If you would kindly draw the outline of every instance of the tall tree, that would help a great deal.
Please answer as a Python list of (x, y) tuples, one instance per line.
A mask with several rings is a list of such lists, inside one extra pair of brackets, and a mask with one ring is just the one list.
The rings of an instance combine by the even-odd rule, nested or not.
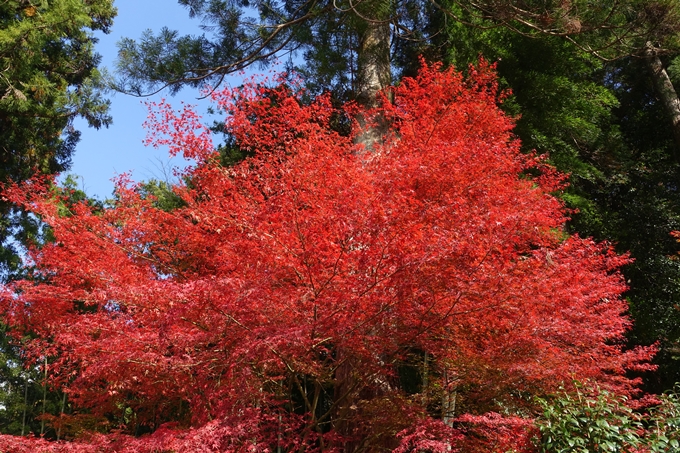
[[(564, 179), (536, 157), (523, 154), (511, 134), (512, 121), (499, 110), (495, 74), (483, 61), (466, 80), (456, 71), (425, 67), (419, 79), (405, 79), (395, 90), (395, 103), (381, 106), (392, 127), (388, 142), (369, 155), (357, 152), (360, 145), (333, 130), (329, 124), (338, 114), (326, 96), (306, 106), (284, 86), (269, 88), (254, 85), (214, 96), (232, 116), (226, 121), (239, 146), (255, 154), (233, 168), (222, 167), (207, 130), (192, 111), (173, 112), (165, 103), (158, 108), (151, 141), (198, 161), (188, 184), (173, 188), (183, 205), (164, 211), (149, 192), (120, 182), (116, 206), (96, 212), (84, 204), (74, 206), (69, 217), (61, 215), (51, 193), (44, 194), (37, 183), (12, 188), (10, 198), (35, 210), (53, 227), (55, 242), (32, 252), (36, 278), (6, 286), (2, 301), (4, 320), (20, 332), (33, 333), (24, 350), (37, 361), (50, 357), (50, 382), (67, 390), (79, 410), (133, 431), (137, 422), (157, 430), (150, 437), (120, 439), (122, 446), (94, 436), (102, 448), (136, 451), (312, 450), (375, 451), (386, 448), (451, 450), (458, 441), (476, 442), (450, 422), (466, 412), (475, 416), (495, 409), (507, 416), (487, 415), (491, 431), (513, 414), (532, 414), (535, 395), (545, 395), (576, 378), (594, 380), (607, 389), (632, 397), (637, 382), (625, 373), (648, 368), (651, 349), (624, 349), (622, 339), (629, 325), (621, 292), (626, 288), (617, 268), (629, 259), (614, 253), (609, 246), (566, 234), (562, 203), (550, 194), (561, 188)], [(0, 436), (0, 449), (12, 450), (32, 442)]]
[(642, 55), (648, 40), (666, 48), (679, 27), (673, 0), (644, 0), (604, 1), (595, 6), (584, 0), (516, 1), (488, 1), (450, 0), (443, 2), (373, 0), (358, 2), (309, 0), (241, 3), (222, 0), (180, 0), (192, 16), (202, 20), (206, 35), (180, 37), (177, 32), (164, 29), (157, 35), (147, 31), (138, 42), (127, 38), (119, 44), (119, 89), (125, 92), (141, 95), (169, 86), (174, 91), (185, 85), (218, 84), (227, 75), (255, 63), (267, 63), (288, 54), (303, 54), (308, 70), (323, 89), (335, 86), (351, 96), (370, 103), (378, 89), (388, 86), (392, 81), (391, 66), (399, 60), (390, 52), (416, 47), (423, 50), (431, 40), (446, 31), (446, 22), (456, 22), (477, 28), (503, 27), (521, 35), (532, 37), (546, 35), (567, 39), (583, 51), (608, 59), (634, 54)]
[[(75, 0), (58, 0), (37, 3), (17, 0), (9, 0), (0, 4), (0, 183), (25, 180), (37, 173), (50, 175), (67, 169), (80, 134), (73, 126), (74, 118), (81, 117), (87, 119), (89, 125), (98, 128), (109, 124), (108, 102), (101, 97), (101, 76), (96, 67), (100, 58), (94, 51), (95, 38), (91, 35), (94, 30), (108, 31), (116, 12), (112, 0), (95, 0), (86, 2)], [(18, 229), (24, 231), (26, 218), (20, 215), (10, 215), (12, 206), (3, 201), (0, 205), (0, 241), (3, 245), (0, 258), (0, 267), (5, 277), (19, 262), (10, 237)]]
[(646, 69), (647, 63), (640, 59), (619, 62), (610, 68), (606, 84), (616, 96), (619, 104), (613, 111), (620, 139), (612, 142), (610, 156), (602, 164), (603, 177), (581, 187), (588, 194), (599, 222), (588, 225), (576, 216), (576, 226), (588, 233), (600, 237), (607, 236), (618, 242), (618, 248), (630, 250), (636, 260), (624, 270), (631, 287), (628, 295), (636, 325), (632, 338), (637, 343), (661, 342), (662, 348), (657, 360), (660, 366), (660, 372), (648, 380), (655, 390), (670, 389), (680, 378), (680, 365), (676, 352), (680, 343), (680, 331), (677, 327), (680, 313), (677, 308), (677, 299), (680, 292), (680, 268), (676, 259), (678, 247), (670, 233), (680, 227), (680, 195), (676, 189), (680, 176), (680, 168), (676, 159), (674, 133), (666, 117), (665, 107), (659, 99)]

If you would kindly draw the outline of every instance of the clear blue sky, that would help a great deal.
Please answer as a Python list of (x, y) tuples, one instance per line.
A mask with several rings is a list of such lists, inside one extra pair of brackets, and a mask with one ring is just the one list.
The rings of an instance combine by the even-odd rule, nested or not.
[[(91, 196), (106, 198), (112, 193), (113, 187), (111, 180), (115, 175), (131, 171), (133, 179), (138, 181), (163, 177), (163, 167), (167, 168), (171, 162), (165, 149), (153, 149), (142, 144), (145, 134), (142, 124), (148, 114), (142, 99), (120, 94), (111, 94), (111, 110), (114, 124), (107, 129), (96, 130), (87, 127), (85, 121), (78, 121), (75, 126), (83, 133), (72, 160), (73, 164), (69, 173), (79, 175), (79, 185)], [(116, 0), (118, 12), (110, 35), (98, 34), (97, 52), (103, 56), (102, 65), (113, 71), (117, 52), (116, 43), (123, 37), (139, 38), (145, 29), (157, 31), (164, 26), (185, 33), (200, 34), (199, 23), (189, 18), (187, 10), (173, 0)], [(204, 112), (209, 101), (198, 101), (199, 92), (187, 88), (173, 98), (166, 91), (148, 99), (155, 100), (165, 97), (174, 105), (179, 107), (181, 101), (198, 105), (198, 112)], [(175, 158), (171, 164), (183, 165), (182, 158)], [(233, 83), (239, 84), (237, 78)]]

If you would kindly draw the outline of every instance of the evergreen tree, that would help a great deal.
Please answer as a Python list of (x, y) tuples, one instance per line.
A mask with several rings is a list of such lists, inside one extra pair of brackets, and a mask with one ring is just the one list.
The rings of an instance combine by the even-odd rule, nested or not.
[[(175, 92), (185, 85), (198, 86), (205, 83), (217, 86), (225, 76), (255, 63), (265, 64), (287, 55), (303, 55), (306, 64), (303, 69), (321, 89), (335, 88), (336, 92), (370, 100), (375, 89), (389, 85), (392, 77), (390, 63), (412, 63), (410, 56), (419, 53), (448, 33), (448, 24), (457, 23), (477, 29), (505, 28), (525, 37), (550, 36), (566, 39), (580, 50), (610, 60), (625, 55), (643, 55), (647, 41), (657, 43), (655, 49), (663, 51), (674, 44), (672, 37), (679, 27), (673, 0), (635, 0), (598, 2), (597, 7), (584, 0), (469, 1), (465, 0), (428, 1), (408, 0), (401, 1), (375, 0), (365, 2), (300, 0), (237, 2), (222, 0), (179, 0), (189, 11), (190, 16), (201, 20), (205, 33), (200, 36), (180, 36), (178, 32), (163, 28), (156, 36), (149, 30), (139, 40), (125, 39), (120, 43), (118, 71), (120, 76), (118, 89), (141, 96), (168, 86)], [(457, 45), (456, 37), (446, 45)]]
[[(84, 2), (79, 0), (58, 0), (38, 2), (10, 0), (0, 3), (0, 182), (22, 181), (36, 174), (52, 174), (65, 170), (68, 166), (80, 134), (73, 126), (74, 118), (84, 117), (90, 126), (98, 128), (109, 124), (111, 119), (108, 113), (109, 102), (101, 97), (102, 76), (97, 68), (100, 58), (94, 51), (95, 38), (91, 35), (93, 30), (108, 31), (116, 11), (111, 0), (96, 0)], [(11, 205), (1, 202), (0, 209), (0, 272), (6, 277), (20, 265), (13, 237), (18, 232), (19, 240), (28, 239), (33, 233), (26, 223), (29, 219), (14, 210)]]

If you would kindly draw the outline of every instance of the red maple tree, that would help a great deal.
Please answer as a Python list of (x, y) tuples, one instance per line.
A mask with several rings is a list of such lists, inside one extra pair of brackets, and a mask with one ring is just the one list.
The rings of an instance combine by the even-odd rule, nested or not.
[[(35, 267), (31, 278), (6, 286), (2, 301), (3, 318), (23, 340), (26, 355), (41, 364), (47, 357), (51, 384), (66, 391), (79, 414), (108, 422), (111, 428), (132, 434), (139, 425), (155, 432), (141, 437), (92, 435), (85, 444), (54, 445), (54, 451), (343, 451), (411, 448), (446, 451), (471, 442), (464, 425), (472, 420), (492, 420), (486, 431), (501, 425), (500, 438), (527, 425), (505, 414), (531, 414), (533, 395), (544, 395), (573, 380), (590, 380), (626, 396), (635, 393), (636, 381), (626, 377), (626, 371), (645, 369), (653, 350), (622, 348), (623, 333), (629, 328), (619, 267), (629, 260), (606, 245), (566, 234), (563, 204), (552, 195), (564, 182), (540, 157), (523, 155), (511, 131), (514, 123), (498, 109), (498, 88), (493, 68), (482, 61), (466, 78), (454, 71), (426, 65), (417, 78), (403, 80), (379, 111), (380, 121), (389, 121), (391, 133), (369, 152), (331, 126), (357, 114), (356, 106), (339, 113), (324, 96), (307, 106), (285, 84), (274, 88), (253, 84), (213, 96), (228, 114), (227, 127), (241, 147), (255, 155), (232, 167), (221, 166), (208, 132), (191, 108), (176, 113), (163, 102), (150, 120), (150, 142), (197, 161), (173, 190), (182, 206), (166, 212), (128, 180), (120, 179), (114, 206), (99, 211), (78, 203), (65, 215), (54, 194), (38, 182), (8, 189), (6, 196), (28, 207), (50, 225), (56, 241), (29, 253)], [(28, 440), (1, 437), (0, 450), (18, 451)]]

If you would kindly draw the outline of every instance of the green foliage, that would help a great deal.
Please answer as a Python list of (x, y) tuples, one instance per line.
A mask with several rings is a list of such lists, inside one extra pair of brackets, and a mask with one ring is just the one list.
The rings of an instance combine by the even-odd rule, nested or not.
[(673, 137), (662, 106), (656, 98), (646, 69), (640, 61), (633, 59), (608, 67), (605, 84), (617, 97), (619, 105), (613, 112), (612, 122), (618, 127), (618, 139), (605, 143), (598, 165), (604, 176), (591, 182), (582, 182), (581, 189), (591, 201), (593, 209), (602, 220), (600, 225), (590, 222), (583, 212), (574, 216), (573, 226), (582, 234), (613, 240), (620, 251), (629, 251), (635, 260), (623, 270), (630, 287), (628, 294), (631, 315), (635, 322), (630, 337), (632, 344), (649, 344), (659, 340), (661, 348), (656, 360), (660, 370), (647, 378), (648, 389), (658, 393), (671, 388), (680, 378), (680, 363), (677, 359), (677, 350), (680, 343), (680, 320), (677, 305), (680, 295), (680, 263), (676, 258), (678, 247), (669, 232), (680, 229), (680, 194), (677, 189), (680, 168), (674, 157)]
[[(96, 69), (100, 58), (94, 51), (93, 30), (108, 31), (116, 12), (111, 0), (96, 0), (85, 2), (77, 0), (56, 0), (33, 3), (17, 0), (10, 0), (0, 3), (0, 142), (0, 183), (25, 180), (36, 174), (53, 174), (67, 169), (80, 133), (72, 127), (75, 117), (84, 117), (92, 127), (107, 126), (111, 121), (108, 111), (109, 102), (102, 97), (103, 75)], [(25, 231), (30, 220), (6, 203), (0, 203), (0, 271), (5, 277), (16, 270), (20, 264), (14, 242), (23, 240), (22, 235), (31, 235), (31, 228)]]
[(673, 58), (667, 68), (667, 71), (674, 85), (678, 85), (680, 81), (680, 57), (675, 56), (677, 57)]
[(576, 390), (573, 394), (565, 392), (548, 399), (536, 398), (544, 412), (537, 422), (540, 433), (539, 447), (543, 453), (593, 453), (608, 452), (662, 453), (680, 450), (680, 397), (678, 384), (673, 390), (660, 396), (658, 404), (645, 412), (636, 412), (627, 405), (626, 399), (600, 389), (592, 389), (575, 382)]
[(183, 199), (172, 190), (172, 185), (167, 182), (153, 179), (142, 184), (138, 190), (143, 199), (152, 199), (155, 207), (164, 211), (169, 212), (185, 206), (186, 204)]
[(44, 381), (41, 368), (25, 368), (19, 349), (9, 341), (5, 325), (0, 325), (0, 375), (2, 379), (0, 383), (0, 433), (4, 434), (25, 435), (32, 433), (39, 434), (43, 432), (49, 438), (56, 438), (57, 432), (42, 423), (41, 417), (43, 413), (43, 396), (46, 396), (44, 410), (46, 414), (58, 414), (61, 409), (63, 395), (58, 392), (49, 391), (44, 395)]
[[(309, 32), (303, 27), (292, 27), (296, 22), (306, 18), (311, 19), (333, 10), (329, 5), (321, 6), (310, 3), (307, 8), (298, 8), (292, 4), (281, 5), (270, 2), (232, 2), (221, 0), (179, 0), (180, 4), (187, 7), (191, 17), (201, 17), (207, 34), (196, 36), (180, 36), (178, 32), (164, 28), (156, 36), (148, 29), (137, 43), (134, 39), (125, 38), (119, 43), (118, 80), (116, 88), (139, 96), (169, 85), (172, 92), (178, 91), (182, 85), (198, 86), (207, 80), (218, 85), (225, 73), (238, 71), (255, 62), (265, 64), (273, 60), (278, 50), (291, 50), (296, 46), (289, 43), (298, 41), (292, 38), (299, 35), (301, 40)], [(276, 28), (279, 22), (294, 21), (290, 26)]]
[(175, 31), (163, 28), (157, 35), (147, 30), (138, 41), (126, 39), (119, 43), (118, 90), (139, 95), (168, 87), (175, 92), (184, 85), (196, 86), (206, 82), (218, 86), (226, 74), (233, 73), (253, 64), (267, 64), (277, 57), (302, 56), (306, 63), (300, 68), (314, 90), (331, 89), (343, 100), (351, 96), (361, 72), (358, 68), (366, 50), (365, 32), (379, 23), (392, 25), (392, 38), (392, 63), (398, 69), (409, 67), (421, 55), (430, 56), (450, 48), (459, 48), (460, 38), (470, 34), (484, 34), (493, 29), (504, 29), (515, 35), (531, 38), (556, 37), (570, 42), (573, 48), (606, 59), (639, 53), (648, 40), (666, 49), (676, 46), (680, 21), (674, 0), (634, 0), (593, 2), (589, 0), (560, 0), (522, 1), (520, 7), (513, 1), (474, 2), (466, 0), (418, 1), (371, 0), (367, 2), (294, 0), (272, 1), (179, 0), (189, 11), (189, 15), (200, 19), (205, 33), (199, 36), (181, 36)]
[(265, 66), (284, 56), (301, 56), (305, 64), (298, 67), (291, 57), (287, 65), (305, 76), (310, 90), (316, 94), (330, 89), (342, 100), (353, 99), (356, 95), (359, 60), (365, 56), (361, 54), (363, 36), (374, 22), (399, 16), (400, 26), (413, 31), (408, 40), (424, 35), (421, 31), (423, 26), (422, 5), (414, 0), (398, 3), (382, 0), (375, 0), (359, 4), (344, 1), (328, 2), (297, 1), (287, 2), (229, 2), (222, 0), (180, 0), (179, 3), (187, 8), (191, 17), (200, 18), (205, 33), (195, 36), (190, 35), (182, 36), (176, 31), (165, 28), (154, 34), (151, 30), (146, 30), (138, 40), (126, 38), (119, 42), (116, 90), (140, 96), (166, 88), (175, 93), (184, 86), (219, 85), (226, 74), (235, 73), (251, 65)]
[(649, 416), (647, 426), (647, 436), (649, 448), (652, 453), (659, 453), (680, 450), (680, 395), (679, 393), (680, 387), (677, 383), (672, 392), (667, 392), (660, 397), (660, 404), (651, 410)]
[[(58, 199), (59, 209), (59, 214), (63, 216), (71, 216), (74, 205), (82, 203), (86, 204), (95, 211), (101, 211), (104, 206), (104, 202), (89, 197), (79, 185), (78, 176), (73, 174), (68, 174), (64, 179), (59, 186), (52, 188), (53, 193)], [(49, 241), (49, 239), (43, 241)]]
[(0, 7), (0, 64), (3, 69), (0, 79), (0, 124), (3, 162), (0, 179), (27, 177), (36, 169), (44, 173), (52, 173), (66, 167), (79, 133), (69, 128), (75, 116), (84, 116), (94, 128), (109, 124), (108, 103), (100, 97), (101, 75), (96, 69), (100, 57), (93, 52), (94, 41), (89, 30), (108, 31), (115, 11), (110, 0), (87, 2), (72, 0), (56, 0), (49, 3), (43, 2), (35, 6), (25, 2), (15, 0), (4, 2)]
[(541, 451), (545, 453), (576, 453), (633, 452), (642, 443), (638, 432), (642, 426), (633, 412), (625, 403), (625, 399), (600, 389), (593, 395), (586, 389), (577, 388), (575, 395), (564, 393), (549, 400), (538, 398), (537, 400), (543, 408), (543, 415), (538, 424), (541, 435), (540, 444)]

